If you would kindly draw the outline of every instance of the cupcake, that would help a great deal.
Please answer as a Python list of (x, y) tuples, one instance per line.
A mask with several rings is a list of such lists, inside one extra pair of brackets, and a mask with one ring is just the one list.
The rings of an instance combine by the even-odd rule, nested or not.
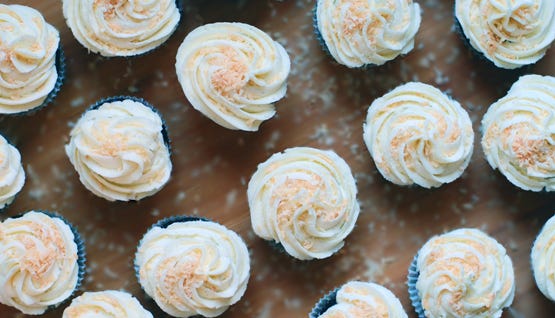
[(438, 187), (446, 183), (450, 183), (460, 177), (468, 165), (473, 151), (474, 134), (471, 121), (468, 114), (457, 101), (450, 98), (439, 90), (427, 84), (412, 82), (400, 86), (382, 97), (375, 100), (369, 108), (364, 128), (363, 139), (381, 175), (387, 180), (398, 185), (416, 185), (426, 188)]
[(55, 98), (63, 82), (65, 69), (65, 64), (58, 31), (51, 25), (46, 22), (40, 12), (32, 8), (20, 5), (10, 5), (0, 4), (0, 62), (0, 114), (20, 114), (29, 113), (47, 105)]
[(484, 57), (498, 67), (505, 69), (513, 69), (533, 64), (542, 58), (555, 38), (555, 2), (551, 0), (507, 1), (475, 0), (456, 0), (455, 7), (456, 20), (462, 30), (463, 36), (473, 49), (480, 55)]
[(22, 165), (20, 153), (14, 146), (10, 145), (4, 137), (0, 135), (0, 212), (4, 210), (8, 205), (12, 203), (16, 196), (22, 188), (25, 182), (25, 173)]
[(309, 315), (309, 318), (342, 318), (375, 317), (404, 318), (408, 317), (402, 306), (400, 301), (391, 291), (380, 285), (368, 282), (351, 281), (342, 286), (340, 289), (334, 291), (322, 298)]
[(421, 13), (419, 5), (411, 0), (401, 1), (372, 1), (350, 0), (317, 0), (314, 21), (316, 35), (323, 48), (333, 57), (336, 62), (351, 68), (356, 68), (369, 65), (381, 65), (411, 51), (414, 46), (414, 38), (419, 28), (421, 20)]
[(550, 76), (526, 75), (513, 84), (507, 95), (491, 105), (482, 120), (482, 128), (483, 132), (482, 145), (487, 161), (493, 169), (497, 169), (512, 183), (523, 190), (536, 191), (555, 191), (555, 119), (555, 78)]
[(299, 260), (321, 259), (329, 257), (343, 247), (345, 238), (352, 232), (359, 214), (360, 208), (356, 198), (357, 190), (354, 178), (347, 163), (334, 152), (305, 147), (289, 148), (282, 153), (276, 153), (259, 166), (249, 181), (247, 195), (253, 229), (255, 234), (263, 239), (277, 243), (290, 255)]
[(218, 124), (228, 129), (248, 131), (257, 131), (262, 122), (273, 117), (276, 111), (273, 104), (285, 96), (287, 87), (287, 79), (290, 69), (290, 60), (284, 48), (264, 32), (253, 26), (241, 23), (214, 23), (201, 26), (189, 33), (179, 48), (176, 58), (176, 68), (177, 76), (186, 97), (194, 108)]
[(532, 248), (531, 257), (532, 269), (536, 284), (541, 292), (551, 301), (555, 301), (555, 215), (547, 221), (535, 241)]
[(79, 286), (85, 272), (85, 257), (83, 243), (77, 231), (63, 218), (52, 213), (30, 211), (18, 217), (9, 218), (0, 223), (0, 303), (13, 307), (28, 315), (39, 315), (67, 300)]
[(234, 232), (219, 224), (203, 219), (183, 216), (162, 220), (149, 229), (140, 242), (135, 259), (135, 266), (140, 285), (164, 312), (175, 317), (190, 317), (198, 315), (206, 317), (215, 317), (220, 315), (232, 305), (239, 301), (246, 289), (250, 273), (250, 259), (247, 247), (241, 238)]
[(70, 141), (65, 147), (66, 153), (79, 175), (81, 181), (86, 188), (96, 195), (110, 201), (122, 201), (139, 200), (159, 192), (169, 180), (172, 168), (170, 157), (169, 141), (165, 125), (158, 112), (144, 100), (133, 97), (122, 96), (105, 99), (98, 102), (82, 115), (75, 125), (70, 134)]
[(474, 229), (459, 229), (431, 238), (421, 249), (413, 261), (409, 270), (408, 283), (410, 298), (419, 318), (459, 317), (492, 318), (500, 318), (503, 310), (512, 304), (515, 292), (514, 272), (511, 260), (503, 247), (497, 241), (480, 230)]
[(175, 30), (180, 19), (180, 14), (176, 4), (176, 0), (163, 0), (151, 1), (141, 0), (137, 1), (117, 0), (63, 0), (63, 13), (67, 24), (78, 42), (90, 51), (106, 57), (128, 57), (140, 55), (156, 48), (166, 41)]
[(64, 310), (62, 318), (85, 318), (89, 317), (100, 318), (150, 318), (154, 317), (151, 313), (143, 308), (137, 299), (128, 293), (114, 290), (109, 290), (98, 292), (86, 292), (72, 300), (71, 305)]

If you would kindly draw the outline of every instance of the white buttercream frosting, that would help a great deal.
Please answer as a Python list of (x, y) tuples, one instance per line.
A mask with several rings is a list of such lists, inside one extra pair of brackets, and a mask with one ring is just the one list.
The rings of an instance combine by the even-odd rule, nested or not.
[(526, 75), (513, 84), (507, 95), (491, 105), (482, 120), (483, 135), (482, 140), (482, 146), (487, 160), (493, 169), (497, 169), (513, 184), (525, 190), (538, 191), (555, 191), (555, 78), (550, 76)]
[(142, 54), (157, 47), (166, 41), (175, 30), (180, 18), (180, 14), (175, 0), (63, 0), (63, 13), (67, 23), (76, 39), (90, 51), (106, 56), (130, 56)]
[(531, 259), (533, 272), (536, 283), (540, 291), (550, 300), (555, 301), (555, 216), (548, 220), (537, 237), (532, 248)]
[(555, 38), (555, 1), (551, 0), (456, 0), (456, 16), (466, 37), (474, 49), (481, 53), (498, 67), (512, 69), (531, 64), (542, 58)]
[(316, 17), (318, 31), (321, 35), (329, 52), (338, 63), (351, 67), (359, 67), (369, 64), (380, 65), (412, 50), (414, 46), (414, 38), (419, 28), (421, 20), (421, 14), (419, 5), (411, 0), (318, 0), (317, 5)]
[(471, 121), (468, 114), (457, 101), (450, 98), (439, 90), (427, 84), (412, 82), (400, 86), (382, 97), (375, 100), (369, 108), (364, 128), (364, 140), (371, 155), (378, 169), (384, 178), (398, 185), (409, 185), (416, 184), (425, 188), (438, 187), (443, 184), (451, 182), (460, 177), (468, 165), (473, 151), (474, 134)]
[(221, 315), (230, 306), (240, 300), (246, 289), (250, 273), (249, 253), (245, 244), (237, 234), (221, 225), (206, 221), (189, 221), (173, 223), (166, 228), (154, 227), (147, 232), (140, 243), (136, 256), (135, 262), (140, 276), (140, 283), (147, 294), (155, 300), (159, 307), (167, 313), (175, 317), (189, 317), (197, 315), (208, 317), (215, 317)]
[(42, 105), (49, 94), (55, 87), (58, 77), (55, 63), (57, 50), (59, 45), (59, 33), (54, 27), (46, 22), (40, 12), (32, 8), (19, 5), (8, 5), (0, 4), (0, 114), (10, 114), (24, 112)]
[(201, 26), (189, 33), (179, 48), (176, 58), (176, 70), (178, 79), (188, 100), (194, 108), (221, 126), (231, 129), (250, 131), (256, 131), (262, 122), (274, 116), (275, 108), (273, 104), (285, 96), (287, 85), (287, 79), (290, 69), (290, 60), (284, 48), (264, 32), (253, 26), (241, 23), (214, 23)]
[(321, 318), (364, 318), (373, 317), (396, 318), (406, 318), (408, 317), (399, 300), (390, 290), (378, 284), (366, 282), (352, 281), (342, 286), (337, 293), (336, 298), (337, 304), (327, 309), (325, 313), (319, 316)]
[(2, 209), (11, 203), (22, 188), (25, 182), (25, 173), (22, 165), (20, 153), (14, 146), (10, 145), (4, 137), (0, 135), (0, 209)]
[(38, 315), (44, 313), (49, 306), (56, 306), (68, 298), (76, 287), (78, 280), (77, 245), (70, 227), (59, 218), (50, 217), (43, 213), (31, 211), (18, 218), (10, 218), (0, 223), (0, 303), (14, 307), (26, 314)]
[(79, 175), (80, 179), (84, 186), (96, 195), (111, 201), (117, 200), (121, 201), (138, 200), (156, 193), (168, 182), (172, 168), (168, 146), (165, 144), (162, 132), (164, 128), (160, 116), (150, 108), (139, 102), (129, 99), (104, 103), (99, 108), (85, 112), (75, 125), (70, 134), (70, 142), (65, 146), (66, 153)]
[(128, 293), (114, 290), (96, 292), (86, 292), (72, 300), (71, 304), (64, 310), (62, 318), (153, 318), (152, 314), (143, 308), (137, 299)]
[(329, 257), (343, 246), (345, 238), (351, 233), (359, 214), (360, 208), (356, 198), (357, 192), (355, 181), (346, 162), (334, 152), (305, 147), (289, 148), (282, 153), (276, 153), (260, 165), (249, 181), (247, 194), (253, 230), (259, 237), (280, 243), (288, 254), (300, 260), (319, 259)]
[(417, 267), (419, 274), (416, 285), (417, 290), (422, 302), (426, 317), (431, 318), (461, 318), (465, 317), (486, 318), (497, 318), (501, 317), (503, 309), (510, 306), (513, 300), (515, 292), (514, 270), (511, 261), (504, 248), (497, 241), (480, 230), (474, 229), (458, 229), (442, 235), (434, 237), (425, 244), (420, 251), (417, 258)]

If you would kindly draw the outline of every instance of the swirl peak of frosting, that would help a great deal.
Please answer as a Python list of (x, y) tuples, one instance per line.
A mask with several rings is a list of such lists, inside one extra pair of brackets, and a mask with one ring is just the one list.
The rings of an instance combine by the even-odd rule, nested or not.
[(369, 108), (364, 128), (364, 140), (371, 155), (378, 169), (384, 178), (398, 185), (409, 185), (416, 184), (425, 188), (438, 187), (443, 184), (451, 182), (460, 177), (468, 165), (473, 151), (474, 134), (471, 121), (468, 114), (457, 101), (451, 99), (436, 88), (427, 84), (412, 82), (400, 86), (382, 97), (375, 100)]
[(399, 318), (406, 318), (408, 317), (399, 300), (390, 290), (378, 284), (367, 282), (352, 281), (347, 283), (341, 287), (337, 293), (336, 300), (337, 304), (326, 310), (327, 311), (318, 317), (322, 318), (359, 318), (376, 317)]
[(414, 46), (414, 38), (419, 28), (421, 20), (421, 14), (419, 5), (411, 0), (380, 0), (376, 1), (360, 0), (318, 0), (316, 14), (317, 28), (329, 52), (338, 63), (351, 67), (359, 67), (370, 64), (375, 65), (380, 65), (412, 50)]
[(319, 259), (329, 257), (344, 245), (344, 240), (352, 231), (359, 214), (360, 208), (356, 198), (357, 190), (355, 182), (347, 163), (334, 152), (305, 147), (289, 148), (282, 153), (276, 153), (260, 165), (249, 181), (247, 192), (252, 225), (255, 233), (263, 239), (276, 241), (282, 245), (287, 253), (300, 260)]
[(273, 104), (285, 96), (290, 68), (290, 60), (285, 49), (268, 35), (254, 26), (241, 23), (214, 23), (201, 26), (189, 33), (179, 48), (176, 58), (176, 70), (178, 79), (188, 100), (194, 108), (218, 124), (229, 129), (249, 131), (256, 131), (262, 122), (274, 116), (275, 108)]
[(70, 133), (70, 142), (65, 146), (66, 153), (79, 175), (80, 179), (84, 186), (96, 195), (111, 201), (117, 200), (121, 201), (138, 200), (154, 194), (159, 191), (169, 180), (172, 168), (169, 149), (165, 142), (163, 135), (164, 126), (161, 118), (156, 112), (142, 103), (133, 99), (124, 99), (104, 103), (96, 109), (91, 109), (84, 113)]
[(417, 266), (419, 273), (416, 285), (427, 318), (455, 318), (460, 317), (497, 318), (501, 317), (503, 309), (510, 306), (513, 300), (515, 292), (514, 272), (512, 263), (504, 248), (497, 241), (480, 230), (474, 229), (458, 229), (442, 235), (433, 237), (421, 249), (417, 258)]
[(551, 0), (456, 0), (456, 17), (472, 47), (481, 53), (498, 67), (512, 69), (535, 63), (544, 56), (548, 48), (555, 39), (555, 2)]
[(550, 300), (555, 301), (555, 216), (552, 216), (545, 224), (536, 239), (532, 247), (531, 258), (533, 272), (536, 284), (541, 292)]
[(63, 13), (67, 23), (76, 39), (90, 51), (106, 56), (131, 56), (143, 54), (154, 49), (166, 41), (176, 29), (180, 16), (175, 0), (63, 0)]
[(10, 218), (0, 223), (0, 303), (14, 307), (26, 314), (38, 315), (44, 313), (49, 306), (54, 306), (59, 304), (69, 297), (77, 286), (79, 266), (77, 262), (78, 250), (72, 230), (63, 220), (55, 217), (50, 217), (44, 213), (31, 211), (18, 218)]
[(497, 169), (513, 184), (525, 190), (536, 191), (555, 191), (555, 78), (550, 76), (526, 75), (513, 84), (507, 95), (491, 105), (482, 120), (483, 135), (482, 140), (482, 146), (488, 162), (492, 168)]
[(59, 33), (54, 27), (46, 22), (40, 12), (32, 8), (20, 5), (8, 5), (0, 4), (0, 114), (9, 114), (25, 112), (42, 105), (50, 93), (55, 87), (58, 78), (58, 74), (55, 66), (56, 54), (59, 44)]
[(189, 317), (197, 315), (208, 317), (215, 317), (221, 315), (230, 306), (239, 301), (245, 292), (250, 274), (249, 254), (246, 245), (236, 233), (217, 223), (206, 221), (188, 221), (174, 223), (165, 228), (155, 226), (148, 231), (140, 242), (135, 261), (138, 271), (141, 285), (147, 294), (154, 299), (160, 308), (170, 315), (177, 317)]
[(86, 292), (72, 300), (71, 304), (64, 310), (62, 318), (149, 318), (154, 316), (142, 307), (138, 300), (129, 293), (113, 290), (96, 292)]
[(20, 153), (14, 146), (10, 145), (4, 137), (0, 135), (0, 210), (4, 208), (13, 201), (22, 188), (25, 182), (25, 173), (22, 165)]

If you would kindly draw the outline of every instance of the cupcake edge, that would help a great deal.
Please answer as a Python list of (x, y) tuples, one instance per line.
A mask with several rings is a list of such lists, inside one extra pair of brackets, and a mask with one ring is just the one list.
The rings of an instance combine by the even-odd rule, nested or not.
[(337, 304), (337, 300), (336, 298), (337, 294), (340, 289), (338, 286), (337, 288), (336, 288), (329, 292), (321, 298), (320, 299), (312, 309), (309, 315), (309, 318), (317, 318), (324, 314), (326, 310)]
[(408, 270), (407, 280), (407, 284), (409, 296), (410, 300), (414, 310), (419, 318), (426, 318), (422, 304), (421, 299), (416, 288), (416, 284), (420, 273), (417, 266), (418, 252), (413, 258)]

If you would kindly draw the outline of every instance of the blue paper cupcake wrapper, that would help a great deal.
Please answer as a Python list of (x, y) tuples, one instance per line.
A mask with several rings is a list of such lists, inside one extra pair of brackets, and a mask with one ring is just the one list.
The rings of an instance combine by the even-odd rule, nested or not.
[(412, 305), (415, 311), (419, 318), (426, 318), (422, 304), (421, 299), (416, 288), (416, 284), (419, 276), (419, 272), (417, 267), (417, 263), (418, 253), (413, 259), (408, 270), (407, 283), (409, 296)]
[(317, 318), (321, 316), (326, 311), (331, 307), (337, 304), (336, 296), (340, 288), (336, 288), (321, 298), (318, 302), (313, 308), (309, 315), (309, 318)]
[[(72, 299), (76, 292), (80, 289), (82, 282), (84, 278), (86, 266), (86, 252), (84, 242), (80, 234), (74, 225), (61, 215), (55, 212), (44, 210), (34, 210), (35, 212), (39, 212), (44, 214), (52, 218), (57, 218), (63, 221), (67, 225), (68, 225), (74, 236), (74, 241), (77, 246), (77, 254), (78, 276), (76, 285), (74, 289), (70, 295), (64, 300), (57, 304), (49, 306), (46, 311), (47, 312), (52, 310), (67, 302)], [(10, 218), (18, 218), (22, 217), (27, 213), (22, 213)]]

